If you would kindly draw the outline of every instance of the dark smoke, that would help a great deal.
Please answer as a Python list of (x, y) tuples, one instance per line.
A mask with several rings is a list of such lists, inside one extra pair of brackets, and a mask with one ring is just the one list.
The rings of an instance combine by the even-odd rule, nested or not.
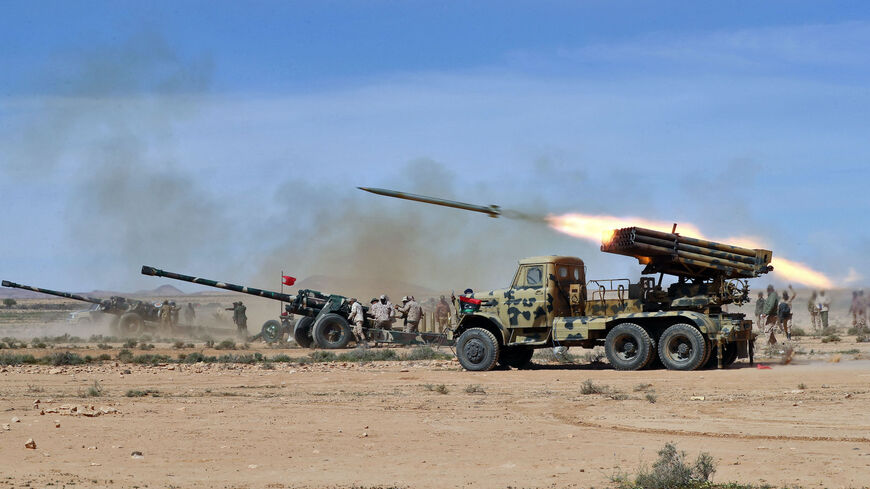
[(49, 73), (34, 87), (52, 91), (37, 97), (31, 105), (32, 120), (9, 140), (10, 158), (4, 160), (2, 170), (14, 177), (25, 179), (50, 179), (50, 173), (64, 178), (66, 200), (59, 205), (65, 214), (68, 234), (77, 248), (97, 253), (99, 263), (92, 264), (97, 270), (110, 263), (113, 270), (129, 270), (131, 274), (146, 260), (181, 266), (195, 255), (221, 254), (222, 234), (229, 226), (222, 204), (197, 184), (195, 177), (183, 171), (183, 163), (174, 158), (174, 127), (198, 110), (197, 97), (208, 88), (212, 64), (206, 59), (188, 59), (179, 55), (157, 35), (139, 35), (124, 43), (76, 54), (69, 70)]

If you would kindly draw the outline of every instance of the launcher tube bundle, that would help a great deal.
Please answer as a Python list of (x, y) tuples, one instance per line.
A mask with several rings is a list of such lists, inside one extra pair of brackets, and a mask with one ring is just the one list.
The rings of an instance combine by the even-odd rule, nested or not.
[(611, 238), (602, 243), (601, 251), (634, 257), (647, 266), (642, 273), (662, 273), (693, 278), (710, 279), (718, 277), (731, 278), (753, 278), (772, 270), (770, 263), (773, 253), (768, 250), (747, 248), (694, 238), (637, 227), (629, 227), (615, 230)]

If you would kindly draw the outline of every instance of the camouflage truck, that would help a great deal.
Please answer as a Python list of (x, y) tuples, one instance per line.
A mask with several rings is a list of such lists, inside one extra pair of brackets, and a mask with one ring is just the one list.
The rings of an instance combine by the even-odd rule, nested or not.
[[(520, 368), (529, 363), (535, 349), (558, 346), (591, 348), (602, 346), (611, 365), (618, 370), (638, 370), (660, 363), (670, 370), (693, 370), (707, 366), (727, 367), (739, 358), (753, 358), (752, 322), (743, 314), (726, 312), (728, 304), (743, 304), (749, 300), (748, 279), (770, 271), (771, 251), (744, 248), (647, 229), (633, 227), (616, 230), (602, 242), (601, 251), (635, 257), (645, 267), (638, 283), (631, 283), (628, 279), (586, 280), (584, 263), (580, 258), (565, 256), (541, 256), (521, 260), (510, 288), (460, 296), (457, 311), (458, 326), (452, 331), (459, 363), (469, 371), (486, 371), (498, 365)], [(676, 276), (677, 281), (665, 289), (661, 285), (664, 274)]]
[[(355, 339), (347, 320), (350, 310), (350, 306), (346, 297), (335, 294), (325, 294), (318, 291), (307, 289), (299, 290), (295, 295), (191, 276), (163, 270), (144, 265), (141, 270), (142, 275), (159, 276), (194, 283), (284, 302), (284, 312), (279, 320), (268, 320), (263, 325), (259, 336), (269, 343), (282, 341), (291, 335), (297, 344), (303, 348), (316, 347), (327, 349), (338, 349), (347, 347)], [(445, 334), (423, 332), (407, 333), (400, 331), (375, 329), (366, 315), (364, 331), (372, 337), (376, 343), (391, 343), (409, 345), (441, 345), (449, 342)], [(290, 320), (294, 316), (301, 316), (298, 320)], [(368, 308), (363, 304), (363, 310), (368, 313)]]

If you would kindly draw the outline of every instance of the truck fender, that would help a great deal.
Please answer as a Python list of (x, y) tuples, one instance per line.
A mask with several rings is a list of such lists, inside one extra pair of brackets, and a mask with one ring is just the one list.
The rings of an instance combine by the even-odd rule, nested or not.
[(506, 344), (508, 336), (507, 331), (495, 315), (483, 313), (467, 314), (462, 317), (456, 329), (453, 333), (453, 338), (456, 339), (467, 329), (475, 327), (479, 327), (487, 330), (493, 333), (501, 345)]

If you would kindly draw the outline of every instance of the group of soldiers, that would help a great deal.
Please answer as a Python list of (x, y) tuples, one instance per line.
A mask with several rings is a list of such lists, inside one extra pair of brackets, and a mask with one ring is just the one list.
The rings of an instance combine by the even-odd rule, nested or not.
[[(790, 284), (780, 296), (771, 284), (767, 288), (767, 296), (759, 292), (755, 305), (755, 313), (757, 323), (763, 332), (769, 333), (769, 343), (776, 343), (774, 332), (778, 330), (786, 334), (787, 339), (791, 339), (792, 333), (793, 311), (792, 305), (796, 297), (796, 293)], [(817, 291), (813, 290), (807, 302), (807, 310), (810, 315), (814, 332), (819, 332), (829, 327), (829, 313), (831, 305), (831, 298), (825, 290)], [(853, 315), (853, 323), (858, 316), (856, 311)], [(853, 306), (860, 303), (853, 300)], [(865, 312), (862, 317), (867, 317)], [(858, 297), (857, 291), (854, 297)]]
[[(182, 309), (181, 306), (176, 305), (175, 301), (168, 300), (164, 300), (158, 309), (158, 316), (160, 323), (164, 328), (171, 329), (178, 325), (179, 314)], [(184, 308), (184, 317), (186, 324), (192, 325), (194, 323), (196, 313), (192, 303), (188, 303)]]
[[(402, 332), (407, 333), (418, 333), (420, 323), (424, 316), (423, 308), (413, 295), (403, 296), (401, 305), (393, 305), (387, 295), (383, 294), (378, 298), (372, 298), (367, 314), (357, 298), (350, 298), (348, 302), (351, 308), (347, 318), (353, 325), (353, 332), (359, 345), (368, 346), (369, 339), (377, 343), (383, 331), (392, 331), (395, 320), (400, 318), (404, 320)], [(441, 331), (449, 325), (450, 308), (444, 295), (436, 306), (434, 312)], [(363, 327), (366, 317), (368, 317), (375, 331), (370, 331), (370, 338), (367, 338)]]

